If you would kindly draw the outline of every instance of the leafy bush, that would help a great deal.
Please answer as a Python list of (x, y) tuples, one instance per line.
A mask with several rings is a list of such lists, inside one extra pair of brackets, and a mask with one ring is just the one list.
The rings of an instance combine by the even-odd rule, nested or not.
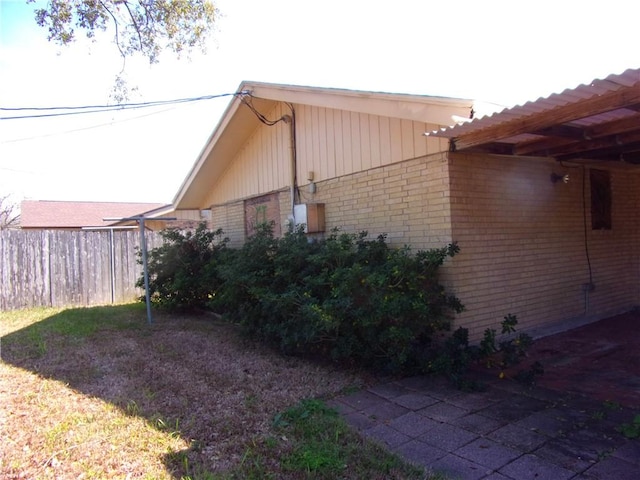
[(494, 354), (499, 352), (501, 359), (496, 360), (500, 367), (507, 368), (519, 363), (520, 359), (525, 356), (527, 349), (533, 344), (533, 339), (528, 334), (522, 333), (515, 335), (516, 327), (518, 322), (516, 316), (512, 314), (507, 314), (501, 323), (503, 339), (496, 346), (496, 332), (493, 328), (485, 330), (483, 339), (480, 344), (480, 353), (487, 362), (487, 366), (492, 366), (495, 360)]
[[(518, 321), (516, 315), (507, 314), (501, 323), (501, 338), (498, 343), (496, 329), (486, 329), (479, 345), (473, 345), (469, 343), (468, 332), (466, 328), (460, 327), (449, 337), (445, 339), (441, 348), (436, 350), (436, 355), (429, 363), (430, 371), (444, 375), (448, 378), (458, 387), (464, 390), (479, 390), (485, 386), (469, 376), (470, 366), (474, 363), (482, 363), (488, 368), (496, 366), (500, 368), (500, 378), (504, 378), (504, 370), (519, 363), (533, 343), (533, 339), (526, 333), (515, 334)], [(530, 385), (535, 384), (536, 378), (545, 372), (540, 362), (535, 362), (526, 370), (520, 370), (513, 376), (517, 381)]]
[(366, 240), (366, 231), (356, 235), (333, 232), (326, 240), (310, 243), (301, 229), (287, 233), (282, 239), (274, 239), (271, 225), (264, 225), (218, 269), (222, 283), (212, 303), (213, 307), (238, 320), (249, 333), (276, 345), (284, 352), (328, 355), (336, 361), (349, 361), (390, 372), (415, 371), (421, 368), (420, 360), (432, 345), (431, 340), (435, 333), (449, 329), (453, 312), (462, 312), (463, 306), (456, 297), (447, 295), (437, 278), (438, 269), (447, 257), (455, 255), (459, 249), (455, 244), (439, 249), (420, 251), (413, 255), (408, 247), (397, 249), (390, 248), (383, 234), (375, 240)]
[(636, 439), (640, 438), (640, 414), (636, 414), (630, 423), (623, 423), (618, 429), (619, 432), (623, 434), (626, 438), (631, 439)]
[[(222, 237), (222, 230), (213, 231), (208, 230), (205, 223), (201, 223), (194, 231), (182, 231), (178, 229), (168, 229), (161, 232), (164, 242), (162, 246), (152, 249), (148, 255), (149, 287), (152, 302), (158, 306), (173, 310), (191, 310), (205, 308), (219, 287), (220, 282), (218, 277), (217, 266), (225, 255), (228, 239)], [(144, 288), (144, 279), (140, 278), (135, 286)]]
[[(412, 254), (410, 247), (390, 248), (383, 234), (373, 240), (367, 239), (367, 233), (347, 234), (335, 230), (323, 241), (309, 241), (302, 228), (287, 233), (281, 238), (275, 238), (271, 224), (262, 224), (240, 249), (229, 249), (220, 229), (212, 233), (202, 224), (194, 231), (168, 230), (162, 233), (166, 243), (150, 252), (149, 268), (152, 299), (156, 304), (173, 310), (211, 308), (240, 324), (248, 334), (274, 345), (286, 354), (307, 354), (368, 367), (386, 373), (410, 373), (433, 372), (445, 375), (461, 388), (476, 389), (479, 385), (467, 375), (473, 362), (507, 368), (518, 362), (532, 342), (527, 334), (514, 335), (517, 318), (509, 313), (502, 322), (502, 336), (498, 343), (495, 329), (487, 329), (479, 345), (469, 345), (468, 329), (460, 328), (448, 335), (453, 314), (463, 311), (463, 304), (454, 296), (448, 295), (438, 280), (438, 270), (445, 260), (458, 252), (457, 244)], [(544, 371), (536, 362), (530, 370), (519, 374), (530, 384)]]
[(471, 364), (479, 359), (479, 351), (477, 347), (469, 344), (468, 328), (459, 327), (454, 333), (446, 338), (440, 347), (433, 349), (433, 358), (428, 362), (428, 371), (446, 376), (456, 387), (466, 391), (471, 391), (482, 390), (484, 386), (468, 375)]

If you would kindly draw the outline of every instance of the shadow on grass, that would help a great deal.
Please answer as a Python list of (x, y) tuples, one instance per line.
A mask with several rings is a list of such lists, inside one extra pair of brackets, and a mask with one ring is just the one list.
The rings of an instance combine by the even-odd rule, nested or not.
[[(123, 305), (59, 310), (34, 310), (0, 313), (1, 355), (4, 363), (32, 372), (43, 378), (62, 382), (75, 392), (64, 389), (59, 402), (79, 401), (73, 395), (107, 402), (108, 410), (115, 411), (93, 436), (50, 448), (62, 451), (74, 449), (74, 455), (66, 459), (67, 463), (79, 462), (80, 447), (93, 442), (95, 437), (114, 438), (117, 427), (131, 436), (120, 445), (107, 443), (115, 462), (139, 465), (131, 472), (153, 478), (229, 479), (238, 478), (332, 478), (343, 475), (345, 464), (358, 469), (354, 474), (362, 478), (424, 478), (421, 472), (354, 436), (346, 436), (337, 422), (322, 446), (312, 447), (314, 455), (329, 443), (335, 444), (338, 433), (347, 456), (335, 462), (326, 462), (324, 456), (309, 457), (319, 465), (287, 471), (287, 459), (301, 448), (293, 432), (275, 429), (272, 423), (274, 416), (305, 398), (312, 398), (352, 386), (359, 380), (357, 375), (310, 364), (297, 359), (278, 356), (259, 346), (238, 337), (235, 327), (206, 316), (194, 317), (154, 313), (154, 324), (147, 324), (144, 304)], [(95, 413), (77, 412), (67, 430), (71, 433), (95, 418)], [(150, 462), (162, 457), (162, 478), (145, 472), (144, 448)], [(83, 457), (105, 463), (97, 446), (95, 451), (84, 452)], [(46, 402), (56, 402), (47, 391)], [(131, 428), (141, 420), (146, 425)], [(59, 433), (60, 426), (53, 426), (52, 430)], [(163, 434), (161, 438), (147, 428)], [(50, 450), (45, 456), (55, 459)], [(133, 461), (125, 460), (137, 456), (141, 457)]]
[[(148, 425), (172, 438), (180, 437), (190, 446), (183, 450), (166, 452), (163, 460), (170, 475), (180, 479), (195, 472), (194, 478), (214, 478), (206, 476), (207, 466), (198, 464), (197, 459), (188, 454), (202, 442), (194, 440), (204, 433), (195, 427), (206, 420), (194, 416), (189, 404), (194, 400), (200, 404), (205, 400), (186, 394), (207, 369), (201, 361), (196, 365), (190, 363), (190, 355), (184, 353), (190, 346), (174, 340), (182, 336), (183, 340), (213, 328), (213, 322), (198, 318), (170, 319), (159, 312), (153, 324), (148, 324), (144, 304), (128, 304), (124, 305), (60, 309), (36, 309), (0, 313), (0, 325), (3, 335), (0, 341), (0, 355), (3, 363), (34, 373), (40, 377), (58, 381), (86, 397), (100, 399), (115, 407), (125, 416), (142, 418)], [(97, 435), (109, 435), (109, 425)], [(57, 400), (50, 392), (48, 401), (54, 404)], [(74, 412), (80, 417), (84, 412)]]

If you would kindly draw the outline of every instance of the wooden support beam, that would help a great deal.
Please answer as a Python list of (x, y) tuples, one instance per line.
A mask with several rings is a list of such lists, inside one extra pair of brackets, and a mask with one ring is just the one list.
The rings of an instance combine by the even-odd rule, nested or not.
[(640, 114), (634, 114), (634, 115), (624, 118), (597, 125), (586, 129), (586, 135), (590, 138), (597, 138), (608, 135), (624, 133), (640, 129)]
[[(583, 129), (579, 129), (583, 135), (582, 140), (589, 140), (640, 130), (640, 114), (635, 114), (628, 117), (608, 122)], [(514, 148), (514, 154), (519, 155), (546, 155), (551, 149), (571, 145), (577, 142), (567, 137), (563, 138), (549, 137), (518, 143)]]
[(546, 138), (522, 142), (514, 146), (514, 154), (525, 156), (527, 155), (536, 156), (540, 155), (545, 156), (547, 151), (550, 149), (575, 144), (576, 140), (565, 138), (557, 138)]
[(493, 143), (488, 143), (480, 145), (471, 149), (465, 150), (464, 154), (465, 153), (480, 153), (500, 155), (507, 155), (511, 156), (514, 155), (513, 144), (495, 142)]
[(569, 122), (640, 103), (640, 84), (636, 84), (630, 87), (622, 87), (615, 91), (551, 109), (528, 117), (518, 118), (464, 134), (452, 140), (455, 150), (460, 151), (489, 142), (498, 141), (524, 133), (539, 131), (560, 124)]
[(557, 153), (554, 157), (559, 160), (588, 159), (597, 159), (606, 160), (614, 158), (616, 159), (625, 158), (625, 156), (632, 157), (640, 153), (640, 136), (633, 142), (627, 142), (624, 144), (610, 143), (606, 144), (604, 143), (599, 146), (583, 151)]
[(527, 132), (530, 133), (546, 137), (555, 137), (562, 138), (577, 139), (581, 140), (586, 138), (585, 129), (583, 128), (567, 125), (562, 125), (558, 124), (538, 131)]
[(569, 146), (559, 147), (548, 151), (548, 156), (559, 157), (577, 153), (579, 155), (594, 150), (611, 149), (616, 149), (621, 152), (624, 147), (640, 142), (640, 131), (635, 132), (611, 136), (584, 142), (575, 143)]

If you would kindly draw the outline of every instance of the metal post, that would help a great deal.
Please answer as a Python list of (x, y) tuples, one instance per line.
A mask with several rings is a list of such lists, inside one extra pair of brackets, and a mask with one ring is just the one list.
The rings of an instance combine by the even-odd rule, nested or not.
[[(143, 271), (147, 316), (148, 324), (152, 324), (151, 305), (150, 297), (149, 280), (145, 229), (145, 216), (133, 216), (135, 217), (117, 218), (103, 218), (103, 221), (115, 221), (119, 222), (124, 221), (135, 221), (139, 224), (140, 238), (140, 245), (143, 263)], [(177, 219), (174, 217), (159, 217), (155, 218), (149, 218), (152, 220), (172, 221)]]
[(114, 233), (114, 229), (110, 227), (109, 231), (110, 249), (110, 265), (111, 287), (111, 304), (115, 304), (115, 290), (116, 286), (115, 271), (115, 254)]
[(140, 244), (142, 253), (143, 265), (143, 271), (145, 290), (146, 305), (147, 315), (147, 320), (149, 324), (152, 324), (151, 305), (150, 297), (149, 280), (147, 257), (147, 252), (145, 230), (145, 224), (144, 217), (140, 217), (138, 220), (139, 224), (140, 236)]

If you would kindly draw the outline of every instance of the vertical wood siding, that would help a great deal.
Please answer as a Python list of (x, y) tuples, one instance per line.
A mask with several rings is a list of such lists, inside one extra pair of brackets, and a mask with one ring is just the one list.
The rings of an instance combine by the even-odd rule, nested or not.
[[(319, 182), (411, 159), (446, 151), (446, 140), (424, 137), (424, 132), (436, 129), (436, 125), (421, 122), (305, 105), (296, 105), (297, 180), (299, 185), (307, 184), (308, 172), (314, 172), (314, 181)], [(211, 193), (205, 203), (206, 207), (284, 189), (290, 184), (290, 127), (288, 123), (280, 122), (274, 126), (260, 125), (239, 152), (226, 171), (211, 188)], [(266, 116), (272, 120), (290, 113), (286, 106), (279, 104)]]
[[(243, 146), (222, 176), (211, 187), (211, 192), (205, 202), (205, 207), (222, 203), (232, 199), (239, 199), (279, 190), (290, 183), (290, 123), (278, 122), (275, 126), (260, 125)], [(272, 111), (267, 113), (266, 117), (270, 119), (277, 119), (290, 114), (289, 108), (282, 104), (278, 104)]]
[[(142, 293), (134, 286), (141, 273), (141, 266), (136, 263), (136, 249), (139, 244), (139, 232), (135, 230), (114, 232), (113, 236), (107, 231), (56, 231), (4, 230), (0, 233), (0, 309), (5, 310), (43, 306), (95, 305), (131, 301)], [(145, 232), (149, 250), (161, 244), (162, 239), (157, 232)]]
[(439, 139), (424, 137), (423, 132), (438, 128), (431, 124), (374, 115), (308, 106), (297, 106), (298, 179), (303, 183), (309, 171), (315, 172), (315, 181), (322, 181), (410, 159), (446, 151), (446, 145)]

